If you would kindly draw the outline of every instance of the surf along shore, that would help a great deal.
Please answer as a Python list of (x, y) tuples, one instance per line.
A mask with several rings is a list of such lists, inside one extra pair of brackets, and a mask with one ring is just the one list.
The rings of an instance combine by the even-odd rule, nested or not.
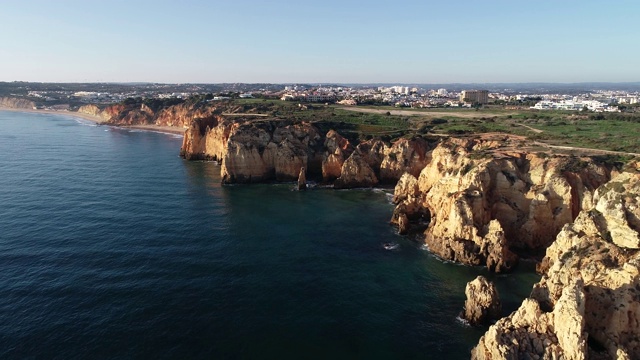
[(176, 135), (184, 135), (185, 129), (177, 127), (168, 126), (146, 125), (117, 125), (106, 123), (103, 118), (89, 114), (72, 111), (62, 110), (49, 110), (37, 109), (17, 108), (1, 107), (0, 105), (0, 111), (30, 113), (49, 114), (62, 115), (74, 117), (93, 122), (102, 125), (113, 126), (117, 127), (150, 131), (173, 134)]

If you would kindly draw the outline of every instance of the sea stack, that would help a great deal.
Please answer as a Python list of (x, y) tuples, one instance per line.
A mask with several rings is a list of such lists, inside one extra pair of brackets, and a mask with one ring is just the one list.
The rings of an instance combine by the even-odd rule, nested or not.
[(480, 325), (489, 323), (490, 321), (499, 319), (501, 315), (501, 304), (497, 290), (494, 284), (482, 276), (478, 276), (476, 279), (468, 283), (465, 290), (466, 298), (463, 318), (473, 325)]
[(300, 170), (298, 178), (297, 187), (298, 190), (306, 190), (307, 187), (306, 182), (306, 177), (305, 173), (306, 171), (305, 167), (301, 167)]

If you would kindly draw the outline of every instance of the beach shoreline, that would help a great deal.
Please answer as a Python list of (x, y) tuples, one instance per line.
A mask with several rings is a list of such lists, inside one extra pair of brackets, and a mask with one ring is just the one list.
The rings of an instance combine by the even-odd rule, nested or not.
[(140, 130), (149, 131), (172, 134), (175, 135), (184, 135), (185, 128), (182, 128), (169, 126), (147, 125), (121, 125), (109, 124), (101, 117), (89, 114), (63, 110), (48, 110), (36, 109), (16, 108), (0, 107), (0, 111), (17, 112), (30, 113), (45, 114), (64, 115), (78, 118), (92, 122), (101, 125), (114, 126), (114, 127), (135, 129)]

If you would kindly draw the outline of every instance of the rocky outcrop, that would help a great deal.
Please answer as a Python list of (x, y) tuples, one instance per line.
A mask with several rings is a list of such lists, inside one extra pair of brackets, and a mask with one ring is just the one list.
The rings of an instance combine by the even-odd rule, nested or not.
[(110, 118), (107, 114), (102, 111), (98, 106), (91, 104), (89, 105), (84, 105), (79, 108), (78, 108), (77, 112), (81, 114), (84, 114), (89, 115), (103, 119), (104, 121), (108, 121)]
[(159, 110), (154, 117), (154, 124), (160, 126), (171, 126), (183, 128), (190, 126), (191, 122), (196, 119), (204, 119), (209, 118), (215, 115), (218, 115), (222, 112), (215, 105), (203, 103), (183, 103)]
[(155, 114), (152, 110), (143, 104), (135, 105), (116, 104), (107, 107), (101, 111), (98, 115), (106, 120), (107, 123), (114, 125), (145, 125), (154, 124)]
[(13, 109), (33, 109), (37, 106), (34, 102), (29, 100), (20, 98), (4, 97), (0, 97), (0, 107), (3, 107)]
[(385, 156), (380, 165), (380, 178), (382, 182), (395, 184), (405, 172), (417, 177), (430, 160), (430, 146), (422, 137), (415, 137), (411, 139), (402, 138), (395, 142), (389, 149), (385, 151)]
[(463, 318), (471, 324), (476, 325), (486, 324), (493, 320), (498, 320), (501, 316), (502, 307), (498, 292), (494, 284), (482, 276), (478, 276), (477, 278), (467, 284), (465, 291), (466, 299), (463, 314)]
[(324, 148), (326, 149), (324, 158), (322, 162), (322, 173), (323, 181), (328, 182), (332, 181), (340, 177), (342, 172), (342, 168), (347, 158), (352, 154), (354, 149), (351, 143), (337, 132), (331, 129), (325, 136)]
[(343, 188), (372, 187), (378, 184), (378, 180), (373, 170), (362, 156), (355, 151), (343, 164), (340, 177), (334, 182), (334, 188), (342, 189)]
[[(546, 255), (539, 267), (544, 276), (534, 287), (531, 295), (516, 312), (492, 326), (471, 354), (477, 359), (500, 359), (527, 354), (531, 356), (535, 354), (547, 358), (555, 354), (556, 358), (583, 359), (587, 358), (606, 359), (640, 359), (640, 252), (634, 243), (639, 233), (636, 220), (640, 214), (640, 167), (635, 164), (600, 188), (593, 194), (593, 207), (582, 211), (573, 223), (565, 225), (555, 241), (546, 251)], [(542, 353), (532, 345), (536, 341), (542, 341), (544, 349)]]
[[(389, 146), (384, 142), (378, 139), (374, 139), (360, 142), (356, 147), (355, 151), (360, 157), (364, 159), (367, 164), (373, 171), (377, 178), (380, 179), (381, 173), (381, 168), (382, 164), (389, 153)], [(399, 178), (399, 177), (394, 180), (395, 183)]]
[(181, 103), (169, 106), (153, 109), (144, 103), (127, 104), (123, 103), (108, 106), (102, 109), (95, 105), (85, 105), (79, 108), (78, 112), (102, 118), (107, 123), (114, 125), (146, 125), (169, 126), (181, 128), (189, 128), (194, 120), (210, 118), (221, 113), (221, 109), (219, 109), (213, 104), (202, 102), (191, 102), (187, 101)]
[(183, 139), (183, 143), (179, 155), (188, 160), (209, 160), (222, 161), (227, 151), (227, 141), (229, 137), (234, 123), (230, 121), (225, 121), (222, 117), (216, 116), (212, 116), (207, 118), (194, 120), (186, 130)]
[(305, 167), (308, 172), (320, 172), (323, 140), (315, 127), (308, 123), (295, 123), (284, 121), (249, 121), (241, 123), (233, 123), (226, 144), (226, 151), (222, 159), (221, 174), (225, 183), (241, 183), (260, 182), (272, 180), (281, 181), (293, 181), (297, 179), (301, 168)]
[(425, 152), (429, 146), (427, 142), (421, 138), (399, 140), (391, 146), (378, 139), (364, 141), (356, 146), (333, 129), (323, 133), (311, 123), (289, 121), (278, 119), (264, 119), (241, 116), (231, 117), (213, 114), (207, 117), (193, 120), (186, 130), (180, 155), (189, 160), (215, 160), (221, 163), (221, 173), (225, 183), (243, 182), (282, 181), (296, 181), (303, 166), (306, 170), (306, 176), (328, 183), (333, 183), (335, 188), (371, 187), (380, 183), (380, 176), (384, 175), (387, 181), (397, 181), (403, 172), (417, 173), (416, 169), (428, 162), (429, 156)]
[[(388, 146), (380, 140), (368, 140), (359, 144), (342, 164), (339, 175), (334, 184), (336, 188), (370, 187), (380, 184), (390, 183), (395, 184), (405, 173), (418, 175), (420, 171), (429, 161), (429, 145), (423, 138), (418, 137), (411, 139), (402, 138), (396, 141), (392, 146)], [(335, 156), (327, 157), (326, 164), (338, 164), (349, 151), (342, 151), (338, 149)], [(330, 173), (324, 169), (330, 166), (323, 166), (323, 174)], [(325, 177), (326, 181), (331, 177)]]
[(297, 188), (300, 192), (300, 190), (305, 190), (307, 189), (306, 176), (306, 171), (304, 167), (303, 166), (300, 170), (300, 171), (297, 182)]
[(408, 177), (396, 185), (394, 198), (398, 206), (391, 221), (396, 224), (403, 213), (410, 219), (429, 217), (430, 223), (425, 233), (425, 242), (432, 252), (443, 258), (471, 265), (487, 265), (493, 270), (498, 272), (510, 270), (516, 263), (515, 252), (535, 253), (544, 251), (564, 225), (571, 222), (582, 208), (592, 200), (593, 193), (598, 186), (609, 180), (610, 172), (608, 168), (597, 165), (588, 159), (579, 159), (563, 156), (546, 156), (508, 151), (500, 151), (501, 143), (478, 139), (449, 139), (436, 147), (430, 154), (431, 160), (414, 180)]
[(471, 358), (479, 360), (518, 359), (585, 359), (587, 355), (587, 337), (584, 331), (585, 298), (581, 281), (575, 281), (564, 289), (562, 295), (553, 311), (549, 312), (544, 312), (537, 301), (530, 299), (526, 299), (517, 311), (491, 326), (471, 353)]

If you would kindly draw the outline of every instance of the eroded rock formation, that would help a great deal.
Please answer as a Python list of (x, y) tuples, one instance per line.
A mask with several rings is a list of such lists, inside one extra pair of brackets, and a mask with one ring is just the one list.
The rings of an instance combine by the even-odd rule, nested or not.
[(430, 154), (430, 160), (417, 177), (413, 175), (405, 175), (396, 187), (394, 197), (397, 207), (391, 222), (398, 223), (404, 213), (408, 219), (430, 217), (430, 224), (425, 233), (425, 242), (431, 251), (444, 258), (471, 265), (486, 265), (496, 272), (510, 270), (516, 263), (517, 257), (513, 252), (542, 253), (564, 225), (572, 221), (581, 209), (592, 200), (592, 195), (597, 187), (609, 180), (610, 172), (606, 167), (597, 165), (589, 160), (562, 156), (543, 156), (512, 151), (500, 151), (500, 142), (475, 139), (450, 139), (438, 145)]
[(33, 109), (36, 105), (34, 102), (26, 99), (7, 97), (0, 97), (0, 107), (15, 109)]
[(482, 276), (478, 276), (477, 278), (467, 284), (465, 291), (466, 299), (463, 314), (463, 318), (471, 324), (476, 325), (486, 324), (493, 320), (498, 320), (501, 316), (502, 307), (498, 292), (494, 284)]
[(101, 110), (98, 106), (91, 104), (87, 105), (84, 105), (78, 108), (77, 112), (83, 114), (85, 114), (89, 115), (103, 119), (104, 122), (108, 122), (110, 120), (110, 116), (106, 113)]
[(307, 176), (319, 178), (326, 183), (333, 183), (336, 188), (370, 187), (379, 184), (382, 176), (387, 181), (396, 182), (404, 172), (419, 174), (419, 168), (428, 164), (429, 156), (427, 152), (429, 145), (423, 138), (400, 139), (390, 146), (379, 139), (364, 141), (356, 146), (333, 129), (324, 134), (310, 123), (275, 119), (265, 120), (243, 117), (230, 118), (219, 115), (212, 115), (208, 117), (194, 120), (186, 131), (180, 155), (191, 160), (203, 159), (220, 161), (223, 182), (232, 183), (236, 182), (287, 181), (296, 180), (302, 167), (306, 168)]
[(303, 166), (300, 170), (300, 171), (297, 182), (297, 189), (300, 190), (305, 190), (307, 189), (306, 176), (306, 170)]
[(488, 330), (472, 353), (475, 359), (509, 359), (537, 355), (543, 358), (591, 359), (640, 359), (640, 252), (635, 244), (640, 230), (637, 220), (640, 215), (640, 167), (634, 163), (630, 168), (599, 188), (593, 195), (593, 206), (581, 212), (574, 223), (565, 225), (555, 241), (548, 249), (539, 269), (543, 274), (541, 281), (535, 285), (530, 298), (526, 300), (516, 312), (498, 322)]
[(243, 182), (259, 182), (271, 180), (284, 181), (293, 181), (297, 179), (301, 168), (305, 167), (308, 172), (317, 172), (321, 163), (323, 148), (323, 139), (315, 127), (308, 123), (296, 123), (274, 120), (272, 121), (253, 121), (233, 124), (226, 142), (226, 151), (222, 160), (221, 172), (224, 182), (228, 183)]
[(200, 102), (184, 102), (182, 103), (161, 108), (155, 110), (143, 103), (135, 104), (117, 104), (108, 106), (102, 109), (95, 105), (85, 105), (79, 108), (78, 112), (96, 116), (104, 119), (105, 123), (116, 125), (147, 125), (170, 126), (181, 128), (188, 128), (194, 120), (213, 117), (212, 116), (221, 114), (221, 110), (212, 104)]
[(334, 180), (341, 176), (342, 168), (347, 158), (352, 154), (354, 149), (351, 143), (337, 132), (331, 129), (325, 136), (325, 143), (324, 141), (325, 153), (322, 163), (322, 177), (325, 182), (333, 181)]
[(584, 326), (585, 297), (581, 281), (575, 281), (564, 288), (556, 307), (550, 312), (544, 312), (537, 301), (527, 298), (516, 312), (492, 325), (481, 339), (479, 345), (472, 350), (471, 358), (480, 360), (517, 359), (585, 359), (587, 344), (586, 335), (583, 330)]

